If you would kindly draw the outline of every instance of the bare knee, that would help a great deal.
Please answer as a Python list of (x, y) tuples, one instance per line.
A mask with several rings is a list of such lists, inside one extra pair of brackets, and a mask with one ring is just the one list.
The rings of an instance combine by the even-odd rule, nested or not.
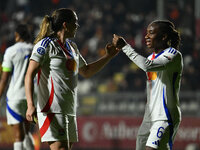
[(146, 146), (146, 150), (157, 150), (154, 148), (150, 147)]
[(67, 141), (55, 141), (53, 142), (48, 142), (49, 146), (51, 150), (71, 150), (70, 146)]
[(15, 141), (23, 141), (25, 136), (24, 130), (23, 123), (19, 123), (19, 124), (12, 125), (14, 135), (15, 139)]

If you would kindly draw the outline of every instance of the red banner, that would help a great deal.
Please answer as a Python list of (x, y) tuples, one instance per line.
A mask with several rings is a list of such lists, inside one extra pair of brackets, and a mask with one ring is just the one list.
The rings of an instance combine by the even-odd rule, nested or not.
[(135, 147), (135, 142), (138, 129), (139, 126), (141, 122), (141, 118), (121, 117), (80, 117), (79, 119), (78, 117), (79, 138), (79, 142), (75, 145), (82, 148), (87, 148), (88, 146), (92, 148), (111, 148), (115, 147), (120, 148), (128, 148)]
[[(137, 132), (140, 125), (142, 121), (142, 118), (132, 117), (97, 117), (93, 116), (95, 117), (79, 117), (78, 119), (79, 137), (79, 142), (75, 144), (75, 147), (86, 148), (102, 148), (111, 149), (115, 148), (128, 149), (134, 149), (135, 147)], [(183, 119), (177, 134), (173, 149), (184, 149), (191, 144), (195, 144), (195, 145), (200, 147), (200, 118), (183, 118)]]
[[(108, 116), (104, 117), (96, 116), (91, 117), (78, 117), (79, 142), (74, 145), (73, 149), (75, 150), (80, 148), (115, 149), (134, 149), (135, 147), (137, 132), (140, 125), (142, 121), (142, 117), (112, 117)], [(191, 144), (194, 144), (200, 148), (200, 118), (189, 117), (185, 117), (182, 121), (176, 137), (173, 149), (176, 150), (182, 150)], [(8, 148), (13, 149), (13, 132), (7, 124), (5, 119), (0, 119), (0, 149)], [(36, 149), (45, 149), (49, 147), (45, 144), (40, 145), (39, 136), (35, 133), (33, 133), (34, 138), (36, 143)]]

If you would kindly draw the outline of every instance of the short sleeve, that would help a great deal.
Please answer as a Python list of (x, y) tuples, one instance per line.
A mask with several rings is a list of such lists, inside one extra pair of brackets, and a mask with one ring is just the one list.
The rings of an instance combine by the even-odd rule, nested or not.
[(11, 72), (13, 67), (12, 59), (12, 55), (10, 54), (13, 54), (9, 52), (11, 52), (11, 50), (9, 47), (5, 52), (2, 65), (2, 68), (4, 72)]
[(30, 60), (33, 60), (41, 64), (44, 62), (44, 59), (48, 52), (49, 46), (49, 42), (50, 44), (51, 40), (50, 38), (46, 38), (44, 39), (43, 39), (36, 44), (33, 49), (32, 54), (30, 58)]

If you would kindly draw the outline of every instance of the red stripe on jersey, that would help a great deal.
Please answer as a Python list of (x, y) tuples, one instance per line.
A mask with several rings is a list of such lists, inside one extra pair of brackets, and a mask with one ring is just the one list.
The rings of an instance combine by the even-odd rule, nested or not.
[(46, 105), (45, 106), (42, 110), (41, 112), (48, 112), (52, 104), (54, 96), (54, 86), (52, 78), (51, 77), (51, 82), (52, 86), (50, 96), (48, 100)]
[(151, 60), (155, 59), (155, 53), (154, 51), (151, 59)]
[(52, 121), (55, 114), (53, 113), (49, 113), (51, 114), (47, 114), (47, 116), (41, 128), (40, 129), (40, 134), (42, 138), (43, 136), (46, 132), (50, 125), (50, 124)]
[[(153, 79), (152, 78), (152, 74), (154, 73), (150, 72), (147, 72), (148, 81), (149, 80)], [(151, 60), (154, 60), (155, 58), (155, 53), (153, 53), (152, 56)]]

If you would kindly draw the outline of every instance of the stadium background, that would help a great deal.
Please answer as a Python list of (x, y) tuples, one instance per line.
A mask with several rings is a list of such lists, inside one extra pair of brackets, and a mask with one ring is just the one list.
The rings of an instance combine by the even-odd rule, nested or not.
[[(18, 22), (28, 23), (34, 39), (38, 32), (42, 17), (46, 14), (50, 14), (55, 8), (66, 7), (72, 8), (78, 13), (80, 27), (74, 40), (77, 44), (82, 55), (89, 62), (103, 55), (105, 46), (107, 42), (111, 42), (113, 33), (121, 35), (125, 37), (129, 43), (144, 55), (148, 55), (145, 47), (144, 38), (146, 27), (152, 20), (159, 19), (169, 19), (174, 23), (181, 34), (182, 41), (180, 51), (182, 52), (184, 60), (184, 67), (180, 97), (183, 120), (177, 135), (174, 150), (200, 150), (200, 108), (200, 63), (199, 59), (200, 49), (200, 0), (6, 0), (0, 0), (0, 63), (6, 48), (14, 43), (14, 28)], [(145, 84), (145, 74), (139, 69), (122, 53), (118, 54), (100, 73), (89, 79), (79, 78), (79, 96), (78, 119), (79, 136), (80, 142), (74, 145), (74, 150), (129, 150), (135, 148), (135, 141), (138, 128), (142, 120), (146, 101)], [(13, 132), (6, 124), (5, 112), (6, 104), (5, 95), (1, 98), (0, 115), (0, 149), (12, 149), (12, 136)], [(37, 128), (33, 125), (32, 129), (36, 145), (36, 149), (48, 149), (46, 144), (40, 144), (39, 137), (36, 133)]]

